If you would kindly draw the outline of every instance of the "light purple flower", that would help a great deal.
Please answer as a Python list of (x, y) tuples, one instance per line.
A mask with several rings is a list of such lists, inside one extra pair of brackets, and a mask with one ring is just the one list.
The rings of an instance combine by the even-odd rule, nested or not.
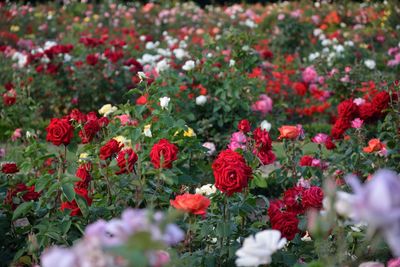
[(42, 254), (41, 259), (41, 266), (44, 267), (55, 267), (53, 266), (62, 267), (76, 267), (78, 266), (77, 261), (77, 256), (72, 250), (55, 246), (47, 250)]
[(366, 222), (372, 230), (380, 230), (385, 238), (394, 255), (400, 257), (400, 178), (398, 174), (392, 171), (383, 169), (376, 172), (368, 182), (363, 185), (360, 182), (355, 176), (350, 176), (346, 177), (346, 181), (352, 188), (354, 193), (351, 197), (350, 202), (352, 206), (352, 213), (354, 220)]

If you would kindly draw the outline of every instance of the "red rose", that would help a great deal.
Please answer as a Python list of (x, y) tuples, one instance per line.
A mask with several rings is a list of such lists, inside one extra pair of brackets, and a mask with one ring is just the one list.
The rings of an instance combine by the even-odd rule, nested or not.
[(101, 117), (101, 118), (97, 120), (99, 124), (100, 127), (106, 127), (109, 123), (109, 119), (106, 117)]
[[(63, 202), (61, 204), (60, 210), (65, 211), (66, 209), (70, 211), (70, 216), (76, 216), (81, 215), (81, 211), (76, 201), (77, 200), (74, 200), (70, 202), (69, 201)], [(91, 205), (92, 201), (88, 196), (88, 192), (87, 189), (83, 188), (74, 188), (76, 195), (78, 195), (84, 198), (89, 206)]]
[(206, 213), (207, 208), (210, 206), (210, 200), (206, 197), (200, 194), (193, 194), (185, 193), (185, 194), (177, 196), (174, 200), (170, 200), (170, 204), (175, 208), (181, 210), (185, 212), (191, 213), (196, 215), (200, 215), (204, 216)]
[(87, 55), (86, 59), (86, 63), (89, 65), (93, 66), (97, 64), (98, 62), (98, 56), (94, 54), (91, 54)]
[(268, 216), (269, 216), (272, 229), (279, 230), (282, 234), (282, 236), (287, 238), (288, 240), (292, 240), (299, 231), (298, 226), (299, 221), (295, 212), (291, 212), (287, 211), (284, 202), (280, 200), (272, 200), (268, 209)]
[(297, 213), (295, 214), (300, 214), (304, 212), (304, 208), (302, 204), (302, 195), (304, 191), (304, 187), (296, 186), (285, 191), (284, 194), (283, 200), (286, 206), (288, 211), (293, 212)]
[(92, 179), (90, 174), (89, 171), (91, 168), (91, 164), (89, 163), (85, 164), (83, 164), (79, 166), (75, 174), (75, 176), (81, 179), (81, 181), (76, 182), (75, 185), (76, 188), (87, 188), (91, 180)]
[(376, 110), (371, 103), (365, 102), (367, 103), (362, 104), (359, 108), (359, 115), (361, 119), (368, 122), (369, 121), (373, 120), (375, 115), (376, 115)]
[(241, 192), (244, 188), (248, 186), (248, 182), (251, 178), (252, 174), (252, 170), (246, 163), (242, 155), (229, 149), (223, 151), (218, 155), (217, 159), (213, 162), (212, 167), (215, 179), (215, 186), (221, 191), (229, 196), (236, 192)]
[(13, 203), (13, 198), (18, 196), (17, 195), (17, 194), (22, 192), (24, 193), (20, 194), (21, 197), (23, 201), (27, 201), (36, 200), (40, 197), (40, 193), (36, 192), (35, 193), (35, 188), (36, 187), (32, 186), (29, 187), (24, 184), (20, 183), (22, 184), (16, 184), (18, 185), (14, 188), (9, 188), (7, 191), (6, 198), (5, 196), (4, 204), (11, 205), (13, 210), (14, 209), (18, 206), (17, 205)]
[(307, 88), (305, 84), (301, 82), (297, 82), (293, 83), (292, 87), (298, 95), (303, 96), (306, 94), (307, 90)]
[(322, 208), (322, 203), (324, 194), (321, 188), (317, 186), (313, 186), (303, 192), (303, 195), (302, 202), (305, 209), (313, 208), (318, 210)]
[(110, 139), (105, 145), (100, 148), (100, 156), (99, 154), (100, 159), (105, 160), (110, 158), (121, 150), (123, 146), (123, 144), (121, 144), (117, 141), (114, 139)]
[(91, 119), (86, 122), (83, 128), (79, 133), (79, 135), (81, 139), (83, 144), (85, 144), (91, 142), (97, 133), (100, 129), (100, 126), (97, 120), (98, 119), (94, 120)]
[[(155, 169), (156, 168), (160, 168), (160, 166), (163, 168), (172, 168), (172, 162), (176, 160), (177, 158), (178, 149), (175, 145), (170, 143), (167, 139), (161, 139), (158, 143), (154, 144), (150, 152), (150, 159)], [(161, 163), (162, 160), (162, 165)]]
[(120, 169), (116, 174), (120, 174), (128, 172), (129, 173), (131, 173), (134, 169), (134, 164), (137, 162), (138, 158), (137, 154), (134, 152), (132, 148), (127, 148), (129, 149), (125, 149), (119, 152), (117, 156), (117, 164)]
[(26, 186), (26, 193), (22, 195), (22, 199), (25, 201), (37, 200), (40, 196), (40, 194), (39, 192), (35, 192), (35, 187), (34, 185), (32, 186)]
[(2, 95), (3, 97), (3, 102), (5, 106), (10, 106), (16, 103), (17, 93), (14, 89), (10, 89), (12, 90), (9, 90)]
[(245, 119), (244, 119), (240, 121), (238, 125), (238, 130), (243, 131), (241, 132), (246, 133), (250, 131), (251, 127), (249, 121)]
[(62, 144), (67, 145), (69, 144), (73, 136), (73, 131), (74, 129), (66, 119), (62, 119), (54, 118), (52, 119), (51, 119), (50, 123), (46, 129), (47, 133), (46, 140), (53, 143), (54, 145), (58, 146)]
[(299, 165), (302, 166), (312, 166), (313, 157), (306, 155), (304, 155), (300, 160)]
[(265, 150), (271, 150), (272, 148), (272, 141), (267, 130), (263, 130), (259, 127), (257, 127), (253, 132), (253, 137), (256, 143), (256, 147), (258, 147), (258, 148), (262, 146)]
[(358, 106), (354, 103), (352, 99), (348, 99), (348, 100), (343, 101), (339, 104), (337, 108), (338, 112), (338, 116), (342, 118), (346, 118), (347, 120), (351, 120), (357, 117), (358, 115)]
[(71, 120), (75, 121), (80, 124), (86, 122), (87, 118), (86, 120), (86, 115), (77, 109), (73, 109), (70, 113), (69, 116), (69, 120)]
[(1, 167), (1, 171), (6, 174), (10, 174), (17, 173), (19, 170), (16, 164), (17, 163), (3, 163)]
[(263, 149), (265, 148), (263, 146), (261, 149), (257, 150), (256, 149), (254, 154), (256, 155), (263, 165), (266, 165), (274, 163), (276, 159), (276, 157), (272, 150)]
[(328, 137), (324, 144), (326, 148), (326, 149), (331, 150), (335, 149), (336, 147), (336, 146), (332, 141), (331, 137)]
[(349, 120), (341, 118), (339, 118), (335, 123), (331, 131), (331, 136), (336, 139), (340, 139), (342, 137), (346, 130), (350, 128), (351, 124)]
[(379, 117), (381, 116), (383, 111), (388, 108), (390, 100), (390, 95), (386, 91), (382, 91), (375, 95), (371, 102), (372, 105), (376, 112), (376, 116)]
[(147, 99), (148, 95), (144, 95), (140, 96), (138, 99), (137, 97), (136, 104), (139, 105), (145, 105), (147, 103)]

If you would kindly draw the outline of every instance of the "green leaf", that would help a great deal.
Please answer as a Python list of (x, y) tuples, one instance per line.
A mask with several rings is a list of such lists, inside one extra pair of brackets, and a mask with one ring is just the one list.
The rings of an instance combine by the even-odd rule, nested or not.
[(65, 195), (68, 200), (69, 201), (73, 201), (75, 197), (75, 193), (74, 188), (72, 184), (63, 184), (62, 187), (63, 194)]
[(31, 202), (25, 202), (19, 205), (16, 209), (13, 214), (12, 219), (13, 220), (20, 218), (20, 217), (26, 215), (33, 207), (34, 203), (33, 201)]
[(79, 195), (75, 195), (75, 199), (78, 205), (78, 206), (80, 209), (83, 216), (83, 217), (87, 217), (89, 212), (88, 207), (88, 203), (87, 205), (86, 199), (85, 199)]

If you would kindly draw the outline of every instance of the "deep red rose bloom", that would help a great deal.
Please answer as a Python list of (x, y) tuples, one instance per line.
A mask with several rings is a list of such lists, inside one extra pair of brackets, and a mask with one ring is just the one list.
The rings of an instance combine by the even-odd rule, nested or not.
[(339, 104), (337, 108), (339, 117), (344, 118), (348, 120), (351, 120), (357, 117), (358, 115), (358, 106), (354, 103), (352, 99), (348, 99), (348, 100), (343, 101)]
[(20, 195), (23, 201), (27, 201), (36, 200), (40, 197), (40, 193), (39, 192), (35, 192), (35, 187), (33, 186), (29, 186), (29, 187), (24, 184), (20, 183), (22, 184), (16, 184), (18, 185), (14, 188), (9, 188), (7, 191), (6, 197), (5, 198), (4, 203), (12, 206), (12, 209), (16, 209), (17, 205), (13, 203), (13, 198), (18, 196), (17, 195), (17, 194), (22, 193)]
[[(76, 201), (77, 200), (74, 200), (70, 202), (69, 201), (63, 202), (61, 203), (61, 207), (59, 208), (63, 211), (66, 210), (66, 209), (70, 211), (70, 216), (76, 216), (81, 215), (81, 211)], [(93, 200), (88, 197), (88, 193), (87, 189), (83, 188), (74, 188), (76, 195), (78, 195), (84, 198), (89, 206), (91, 205), (92, 201)]]
[(296, 186), (285, 191), (284, 194), (283, 200), (286, 206), (288, 211), (293, 212), (297, 213), (295, 214), (300, 214), (304, 212), (304, 208), (302, 204), (302, 195), (304, 191), (304, 188), (300, 186)]
[(292, 87), (298, 95), (303, 96), (306, 94), (307, 90), (307, 88), (305, 84), (301, 82), (297, 82), (293, 83)]
[(17, 173), (19, 170), (16, 163), (10, 162), (12, 163), (3, 163), (1, 167), (1, 171), (6, 174), (10, 174)]
[(250, 131), (251, 127), (249, 121), (245, 119), (241, 120), (238, 124), (238, 130), (243, 131), (241, 132), (246, 133)]
[(236, 192), (241, 192), (244, 188), (248, 186), (248, 182), (251, 178), (252, 174), (252, 169), (246, 164), (245, 160), (242, 155), (229, 149), (223, 151), (218, 155), (217, 159), (213, 162), (212, 167), (215, 179), (215, 186), (221, 191), (229, 196)]
[(300, 160), (299, 165), (302, 166), (312, 166), (313, 157), (306, 155), (304, 155)]
[(106, 127), (109, 123), (109, 119), (106, 117), (101, 117), (101, 118), (97, 120), (99, 124), (100, 127)]
[(79, 166), (75, 174), (76, 176), (77, 177), (81, 179), (81, 181), (76, 182), (75, 185), (76, 188), (87, 188), (91, 180), (92, 179), (90, 174), (89, 171), (91, 169), (91, 165), (90, 163), (86, 163)]
[(75, 121), (80, 124), (85, 123), (87, 119), (86, 120), (86, 115), (77, 109), (73, 109), (70, 113), (69, 115), (69, 119)]
[(10, 89), (12, 90), (9, 90), (2, 95), (3, 97), (3, 102), (5, 106), (10, 106), (16, 103), (17, 93), (14, 89)]
[(265, 150), (271, 150), (272, 148), (272, 141), (267, 130), (263, 130), (259, 127), (257, 127), (253, 132), (253, 137), (256, 143), (256, 147), (260, 148), (262, 145)]
[(193, 194), (185, 193), (185, 194), (177, 196), (174, 200), (170, 200), (170, 204), (175, 208), (192, 214), (205, 216), (207, 208), (209, 207), (211, 203), (209, 199), (206, 197), (200, 194)]
[(134, 152), (132, 148), (128, 148), (120, 151), (117, 156), (117, 164), (120, 169), (116, 174), (129, 173), (131, 173), (134, 169), (134, 164), (137, 162), (138, 158), (137, 154)]
[(377, 112), (376, 111), (376, 110), (371, 103), (365, 102), (367, 103), (362, 104), (359, 108), (359, 115), (361, 119), (367, 122), (369, 122), (373, 120)]
[(331, 150), (335, 149), (336, 147), (336, 145), (332, 142), (332, 138), (330, 137), (328, 137), (324, 144), (326, 148), (326, 149)]
[(379, 117), (381, 116), (383, 111), (388, 108), (390, 100), (390, 95), (386, 91), (382, 91), (375, 95), (371, 102), (372, 105), (376, 112), (376, 116)]
[(178, 147), (175, 145), (171, 143), (166, 139), (161, 139), (158, 143), (154, 144), (150, 152), (150, 159), (155, 169), (156, 168), (172, 168), (172, 162), (176, 160), (177, 158), (178, 151)]
[(94, 54), (91, 54), (87, 55), (86, 59), (86, 63), (89, 65), (93, 66), (97, 64), (98, 62), (98, 56)]
[(304, 191), (303, 194), (302, 202), (305, 209), (313, 208), (318, 210), (322, 208), (322, 203), (324, 194), (321, 188), (317, 186), (313, 186)]
[(94, 120), (91, 119), (86, 122), (83, 128), (79, 133), (79, 135), (81, 139), (83, 144), (85, 144), (91, 142), (97, 133), (100, 129), (100, 126), (97, 120), (98, 119)]
[(274, 163), (276, 159), (276, 157), (272, 150), (268, 150), (263, 148), (265, 147), (261, 147), (261, 149), (257, 150), (256, 149), (254, 154), (256, 155), (263, 165), (266, 165)]
[(298, 226), (299, 221), (295, 212), (290, 212), (286, 211), (280, 212), (270, 213), (270, 210), (268, 210), (268, 214), (270, 218), (271, 226), (272, 229), (275, 229), (280, 231), (283, 237), (287, 238), (289, 241), (292, 240), (299, 231)]
[(54, 145), (58, 146), (62, 144), (67, 145), (69, 144), (73, 136), (73, 133), (74, 129), (66, 119), (62, 119), (54, 118), (52, 119), (51, 119), (50, 123), (46, 129), (47, 133), (46, 140), (53, 143)]
[(350, 128), (351, 126), (351, 124), (349, 120), (343, 118), (339, 118), (335, 123), (331, 131), (331, 136), (336, 139), (340, 139), (342, 137), (346, 130)]
[(100, 148), (100, 156), (99, 154), (100, 159), (105, 160), (110, 158), (121, 150), (123, 146), (123, 144), (121, 144), (117, 141), (115, 139), (111, 139), (104, 145)]

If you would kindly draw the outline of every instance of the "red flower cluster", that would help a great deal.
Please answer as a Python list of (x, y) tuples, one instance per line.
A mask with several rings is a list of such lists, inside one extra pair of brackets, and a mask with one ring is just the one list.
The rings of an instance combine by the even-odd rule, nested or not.
[(253, 152), (259, 159), (261, 163), (265, 165), (273, 163), (275, 161), (276, 157), (272, 150), (272, 141), (267, 131), (262, 129), (258, 127), (253, 132), (253, 137), (255, 141), (255, 148)]
[(377, 120), (381, 118), (384, 113), (384, 110), (388, 108), (390, 100), (390, 96), (388, 92), (384, 91), (375, 94), (375, 95), (370, 102), (367, 101), (359, 106), (354, 103), (352, 99), (345, 100), (339, 104), (337, 108), (338, 112), (338, 117), (331, 131), (332, 138), (338, 139), (342, 137), (345, 131), (351, 127), (351, 121), (358, 117), (367, 122), (372, 122)]
[(137, 161), (138, 159), (138, 155), (134, 152), (132, 148), (128, 148), (120, 151), (117, 156), (117, 164), (120, 169), (116, 174), (131, 173), (132, 173), (134, 169), (134, 165)]
[(172, 164), (177, 158), (178, 151), (178, 147), (175, 145), (171, 143), (166, 139), (161, 139), (158, 143), (154, 144), (150, 152), (150, 159), (155, 169), (156, 168), (172, 168)]
[(215, 179), (215, 186), (221, 191), (229, 196), (236, 192), (241, 192), (244, 188), (248, 186), (248, 182), (251, 178), (252, 174), (252, 169), (246, 164), (245, 160), (242, 155), (229, 149), (223, 151), (218, 155), (217, 159), (213, 162), (212, 167)]
[(101, 160), (106, 160), (112, 157), (122, 150), (121, 149), (124, 145), (119, 143), (119, 142), (114, 139), (111, 139), (104, 145), (100, 148), (99, 156)]
[(6, 195), (4, 202), (4, 204), (9, 205), (11, 205), (12, 209), (14, 209), (18, 206), (14, 203), (13, 199), (18, 195), (21, 197), (22, 201), (28, 201), (37, 200), (40, 196), (41, 192), (35, 192), (35, 186), (28, 186), (24, 184), (20, 183), (21, 184), (17, 184), (15, 188), (9, 188)]
[[(81, 164), (78, 168), (76, 172), (76, 177), (80, 178), (80, 181), (76, 182), (74, 186), (74, 190), (76, 194), (84, 198), (89, 206), (91, 205), (92, 201), (89, 197), (88, 195), (88, 191), (87, 189), (92, 178), (91, 177), (90, 173), (89, 173), (91, 169), (91, 163), (84, 163), (86, 164)], [(76, 216), (81, 215), (81, 211), (75, 199), (71, 201), (65, 201), (61, 203), (61, 207), (60, 208), (62, 211), (67, 210), (71, 211), (70, 212), (70, 216)]]
[(291, 241), (299, 231), (298, 226), (299, 221), (297, 216), (305, 213), (309, 209), (316, 209), (318, 210), (322, 208), (323, 192), (321, 188), (317, 186), (312, 186), (309, 188), (305, 188), (300, 186), (296, 186), (285, 191), (284, 193), (283, 200), (277, 200), (271, 201), (270, 206), (268, 209), (268, 215), (270, 219), (272, 229), (276, 229), (281, 231), (282, 235)]
[(9, 163), (3, 163), (1, 166), (1, 172), (6, 174), (10, 174), (17, 173), (19, 170), (16, 163), (12, 162), (7, 162)]

